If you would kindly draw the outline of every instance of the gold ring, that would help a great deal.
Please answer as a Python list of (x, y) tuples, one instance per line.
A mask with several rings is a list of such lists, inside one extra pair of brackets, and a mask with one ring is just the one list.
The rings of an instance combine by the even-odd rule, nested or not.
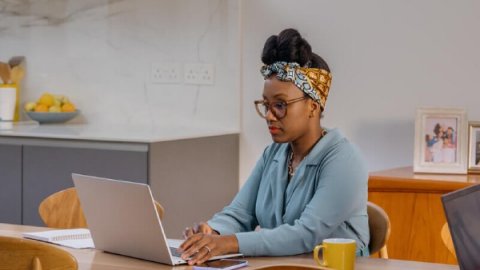
[(207, 250), (208, 255), (210, 252), (211, 254), (211, 249), (207, 246), (206, 245), (201, 248), (206, 248)]

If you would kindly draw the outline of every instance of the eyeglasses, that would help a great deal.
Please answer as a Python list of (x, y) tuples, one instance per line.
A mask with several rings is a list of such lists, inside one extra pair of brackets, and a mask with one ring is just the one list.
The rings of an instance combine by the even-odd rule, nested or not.
[(269, 110), (274, 115), (276, 119), (281, 119), (285, 117), (287, 113), (287, 106), (290, 104), (303, 100), (307, 98), (308, 97), (304, 96), (302, 97), (293, 99), (285, 101), (278, 101), (270, 103), (265, 100), (258, 100), (254, 101), (255, 106), (258, 114), (263, 118), (267, 118), (267, 114)]

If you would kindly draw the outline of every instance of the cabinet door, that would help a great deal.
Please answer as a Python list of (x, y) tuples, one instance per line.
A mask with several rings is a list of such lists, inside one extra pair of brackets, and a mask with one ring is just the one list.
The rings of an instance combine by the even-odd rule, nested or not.
[(123, 150), (101, 149), (90, 149), (79, 147), (37, 146), (31, 146), (25, 145), (23, 149), (23, 188), (24, 192), (23, 201), (23, 224), (30, 225), (44, 225), (39, 216), (38, 211), (38, 207), (42, 200), (51, 194), (60, 190), (73, 186), (72, 173), (77, 173), (130, 181), (137, 182), (147, 183), (148, 174), (147, 171), (147, 147), (143, 150)]
[(21, 174), (21, 155), (22, 145), (14, 145), (0, 144), (0, 223), (4, 223), (21, 224), (21, 187), (22, 183)]

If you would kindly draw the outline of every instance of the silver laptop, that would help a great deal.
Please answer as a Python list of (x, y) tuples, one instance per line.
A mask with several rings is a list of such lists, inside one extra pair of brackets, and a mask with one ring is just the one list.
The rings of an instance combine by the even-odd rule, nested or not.
[[(149, 186), (145, 184), (130, 182), (77, 174), (72, 174), (73, 179), (96, 249), (112, 253), (153, 261), (170, 265), (183, 264), (187, 262), (180, 258), (180, 254), (176, 254), (176, 249), (184, 240), (167, 239), (160, 219), (155, 207), (154, 200)], [(229, 254), (229, 255), (213, 257), (209, 260), (238, 256), (241, 254)]]
[(480, 269), (480, 184), (477, 184), (441, 196), (447, 221), (451, 234), (456, 254), (459, 264), (461, 270)]

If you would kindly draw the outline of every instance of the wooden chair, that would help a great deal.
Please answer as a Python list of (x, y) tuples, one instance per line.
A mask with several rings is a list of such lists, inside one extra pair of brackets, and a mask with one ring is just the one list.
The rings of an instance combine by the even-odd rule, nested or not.
[[(87, 223), (75, 188), (73, 187), (52, 194), (42, 201), (39, 206), (39, 213), (41, 218), (47, 227), (63, 229), (74, 228), (88, 228)], [(161, 219), (163, 218), (164, 210), (162, 206), (157, 202), (155, 201), (156, 209)]]
[(78, 269), (78, 265), (76, 259), (68, 252), (52, 245), (47, 244), (36, 241), (13, 237), (0, 236), (0, 269), (33, 270), (45, 270), (52, 269), (59, 270), (63, 269), (74, 270)]
[(387, 250), (386, 243), (389, 237), (391, 228), (389, 218), (386, 212), (379, 206), (371, 202), (367, 202), (367, 207), (369, 226), (370, 236), (370, 240), (369, 247), (370, 255), (379, 252), (380, 258), (388, 259), (388, 254)]
[(450, 234), (449, 228), (447, 223), (446, 223), (442, 226), (441, 233), (441, 237), (442, 241), (449, 251), (454, 257), (456, 260), (456, 253), (454, 248), (453, 241), (451, 237), (451, 232)]

